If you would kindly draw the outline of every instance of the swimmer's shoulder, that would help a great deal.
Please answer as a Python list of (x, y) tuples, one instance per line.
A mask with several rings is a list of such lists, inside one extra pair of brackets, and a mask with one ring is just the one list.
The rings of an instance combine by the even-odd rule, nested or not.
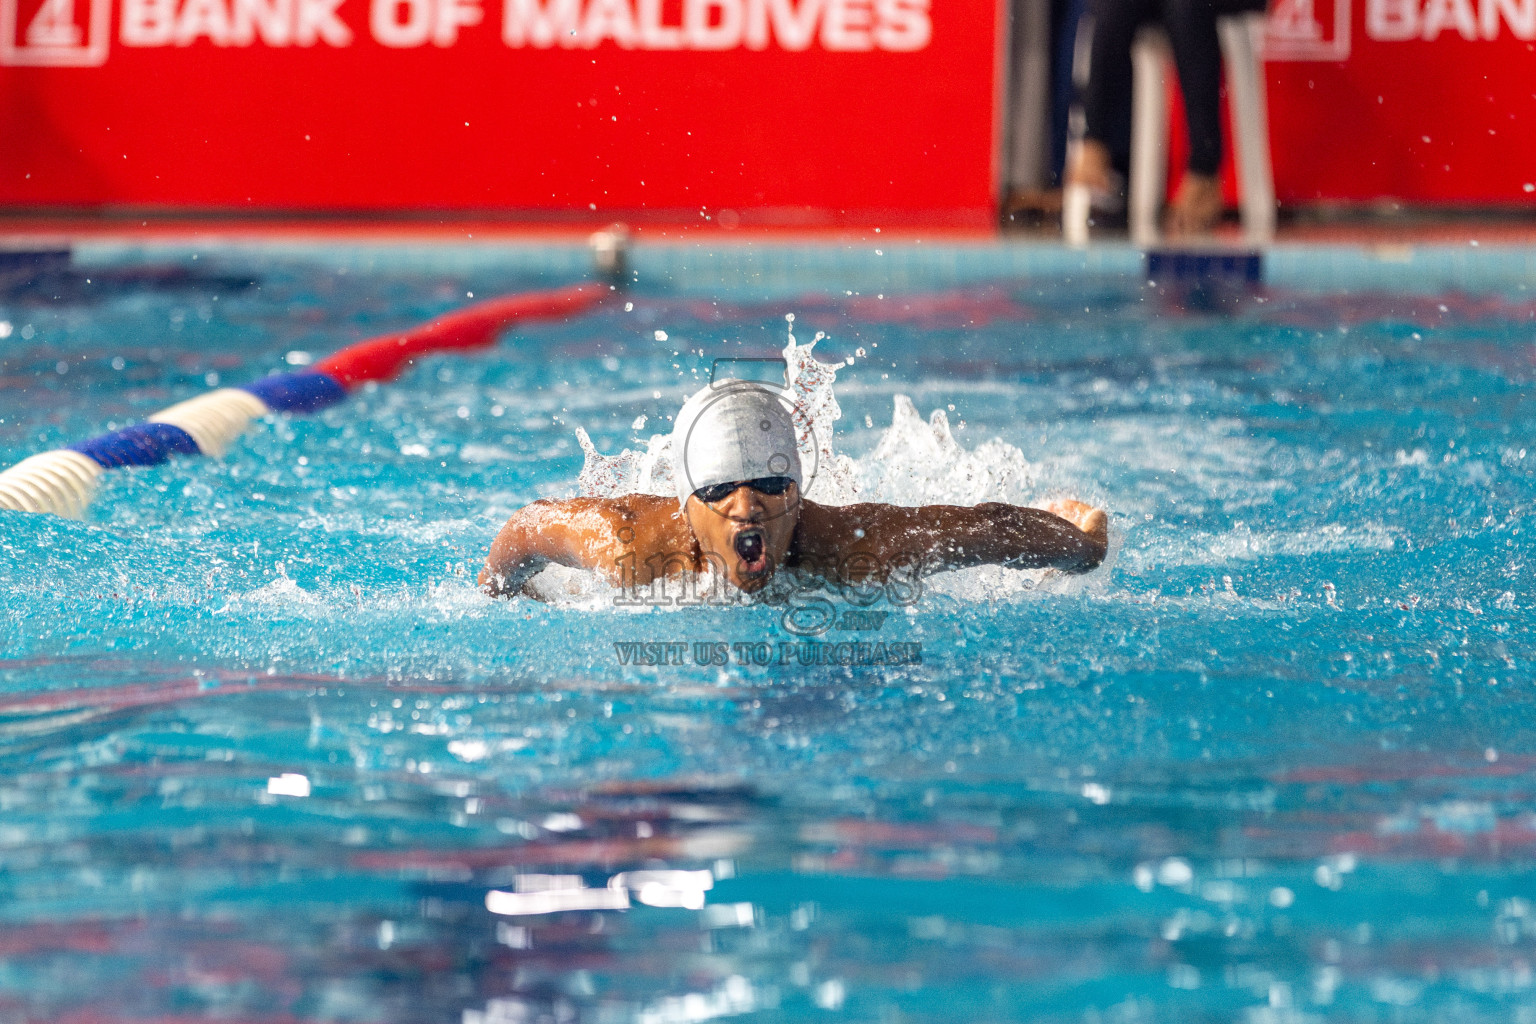
[(523, 513), (544, 517), (586, 518), (631, 525), (663, 513), (669, 514), (677, 510), (676, 499), (656, 495), (640, 494), (628, 494), (610, 497), (581, 496), (564, 498), (543, 498), (535, 500), (522, 509)]
[(686, 522), (678, 513), (678, 503), (674, 497), (638, 494), (606, 498), (569, 499), (573, 504), (569, 512), (581, 523), (576, 529), (582, 536), (583, 561), (591, 568), (607, 572), (616, 582), (623, 583), (627, 572), (630, 583), (646, 585), (655, 572), (674, 572), (678, 564), (692, 569), (696, 561), (695, 543)]
[(519, 514), (528, 516), (545, 528), (561, 528), (579, 532), (595, 540), (599, 536), (616, 539), (626, 546), (633, 544), (646, 548), (673, 541), (687, 532), (687, 527), (677, 514), (678, 506), (675, 498), (648, 494), (630, 494), (612, 497), (583, 497), (540, 499), (525, 507)]
[(869, 547), (876, 528), (883, 523), (894, 506), (877, 503), (862, 503), (847, 505), (824, 505), (802, 500), (796, 539), (798, 551), (804, 557), (815, 560), (831, 557), (836, 559), (852, 551)]

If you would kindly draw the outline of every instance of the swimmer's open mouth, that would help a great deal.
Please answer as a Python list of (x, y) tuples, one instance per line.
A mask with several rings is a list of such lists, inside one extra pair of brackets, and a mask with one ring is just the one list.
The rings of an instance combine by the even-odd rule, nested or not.
[(743, 564), (742, 569), (748, 573), (761, 573), (767, 569), (766, 545), (763, 530), (756, 528), (748, 528), (736, 534), (733, 542), (735, 551)]

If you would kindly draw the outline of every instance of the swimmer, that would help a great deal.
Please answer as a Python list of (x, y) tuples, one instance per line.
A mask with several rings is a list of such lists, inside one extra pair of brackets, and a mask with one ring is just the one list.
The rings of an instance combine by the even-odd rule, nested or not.
[(880, 503), (821, 505), (801, 498), (803, 477), (792, 414), (780, 397), (761, 385), (737, 381), (701, 390), (686, 402), (676, 418), (672, 440), (677, 497), (639, 494), (537, 501), (515, 512), (498, 533), (478, 578), (480, 586), (493, 596), (516, 596), (547, 565), (561, 565), (599, 572), (621, 587), (647, 586), (659, 578), (713, 570), (718, 577), (749, 595), (762, 589), (779, 570), (840, 584), (883, 583), (896, 573), (922, 574), (987, 564), (1086, 572), (1101, 564), (1108, 547), (1105, 512), (1073, 499), (1053, 502), (1049, 511), (994, 502), (968, 507), (945, 505), (906, 507)]

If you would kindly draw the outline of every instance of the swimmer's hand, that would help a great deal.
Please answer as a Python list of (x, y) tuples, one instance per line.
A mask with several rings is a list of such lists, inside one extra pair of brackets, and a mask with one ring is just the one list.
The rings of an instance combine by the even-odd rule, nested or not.
[(536, 502), (514, 513), (498, 534), (478, 575), (479, 587), (491, 597), (509, 598), (528, 593), (525, 587), (534, 575), (557, 558), (559, 545), (546, 528), (542, 518), (548, 502)]
[(543, 565), (523, 565), (510, 572), (499, 573), (491, 571), (489, 566), (482, 568), (478, 577), (479, 588), (489, 596), (501, 598), (520, 596), (542, 599), (530, 585), (533, 577)]
[(1046, 510), (1075, 526), (1093, 542), (1098, 550), (1093, 562), (1094, 567), (1103, 561), (1108, 549), (1107, 516), (1103, 510), (1074, 499), (1057, 499), (1046, 504)]
[(482, 568), (478, 578), (479, 589), (489, 597), (503, 598), (524, 597), (534, 600), (547, 603), (549, 597), (534, 584), (534, 578), (542, 566), (524, 566), (511, 577), (500, 574), (492, 574), (487, 568)]

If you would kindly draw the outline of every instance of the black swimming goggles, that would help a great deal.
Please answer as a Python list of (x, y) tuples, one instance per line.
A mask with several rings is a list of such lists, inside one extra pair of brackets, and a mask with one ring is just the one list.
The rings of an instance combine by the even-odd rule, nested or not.
[(707, 505), (723, 500), (739, 488), (745, 486), (766, 496), (779, 496), (785, 494), (795, 480), (788, 476), (768, 476), (749, 480), (720, 483), (699, 488), (693, 492), (694, 496)]

